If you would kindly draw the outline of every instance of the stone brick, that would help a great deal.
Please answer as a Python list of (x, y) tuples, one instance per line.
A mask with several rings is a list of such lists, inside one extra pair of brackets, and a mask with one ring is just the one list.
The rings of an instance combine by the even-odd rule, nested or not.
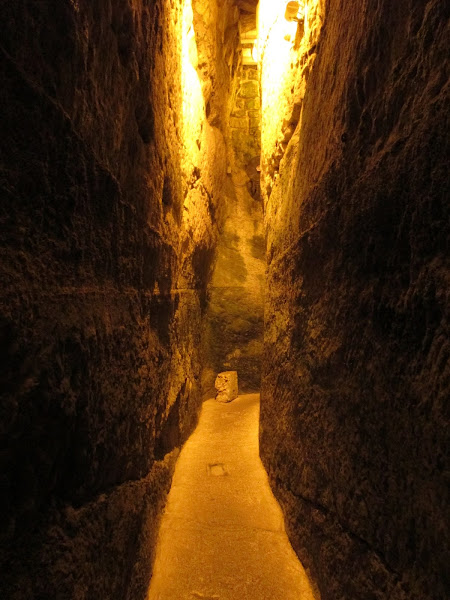
[(247, 117), (239, 118), (231, 117), (230, 119), (230, 123), (229, 123), (231, 128), (244, 129), (248, 128), (248, 119)]
[(250, 69), (246, 70), (246, 75), (248, 80), (258, 80), (259, 78), (258, 70), (256, 68), (254, 69)]
[(245, 101), (245, 108), (248, 110), (259, 110), (260, 108), (260, 103), (259, 94), (258, 97), (253, 99), (249, 99)]
[(256, 98), (259, 94), (259, 87), (257, 83), (253, 81), (248, 82), (244, 82), (240, 87), (239, 92), (239, 98)]

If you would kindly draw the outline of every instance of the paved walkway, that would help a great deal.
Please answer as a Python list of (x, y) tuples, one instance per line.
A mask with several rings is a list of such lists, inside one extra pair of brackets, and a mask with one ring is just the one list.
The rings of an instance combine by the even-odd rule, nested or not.
[(266, 473), (259, 458), (258, 443), (259, 394), (241, 396), (230, 404), (220, 404), (211, 399), (204, 403), (198, 427), (184, 446), (177, 462), (173, 481), (161, 527), (153, 577), (148, 600), (314, 600), (303, 569), (291, 547), (284, 529), (281, 510), (270, 489)]

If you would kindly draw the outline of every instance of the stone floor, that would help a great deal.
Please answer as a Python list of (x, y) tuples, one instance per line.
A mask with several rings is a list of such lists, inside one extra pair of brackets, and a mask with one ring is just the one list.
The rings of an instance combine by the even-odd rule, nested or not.
[(241, 396), (230, 404), (219, 404), (214, 399), (204, 402), (198, 427), (183, 448), (177, 463), (173, 481), (161, 527), (155, 565), (148, 600), (313, 600), (313, 595), (304, 571), (291, 547), (284, 529), (282, 512), (270, 489), (266, 473), (259, 458), (258, 447), (259, 394)]

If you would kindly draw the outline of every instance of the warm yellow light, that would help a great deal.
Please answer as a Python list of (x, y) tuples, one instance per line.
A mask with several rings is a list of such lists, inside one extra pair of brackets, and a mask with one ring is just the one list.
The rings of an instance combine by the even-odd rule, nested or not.
[(310, 69), (314, 59), (310, 50), (317, 42), (322, 22), (323, 0), (300, 0), (296, 2), (276, 2), (272, 0), (260, 0), (258, 11), (258, 39), (260, 72), (262, 96), (261, 101), (262, 113), (261, 134), (263, 187), (269, 196), (273, 185), (277, 181), (280, 165), (297, 125), (301, 128), (301, 109), (306, 87), (306, 77), (303, 77), (302, 69), (307, 62)]
[(295, 39), (297, 22), (286, 22), (285, 13), (286, 4), (282, 2), (273, 2), (273, 0), (261, 0), (259, 5), (258, 20), (259, 46), (259, 55), (261, 62), (262, 92), (262, 119), (263, 135), (273, 139), (279, 126), (278, 119), (284, 108), (279, 101), (285, 102), (281, 92), (286, 86), (290, 70), (292, 43)]
[(288, 21), (297, 21), (301, 20), (301, 16), (300, 13), (301, 9), (300, 6), (300, 2), (296, 1), (291, 1), (287, 3), (285, 11), (285, 19)]
[(196, 68), (198, 63), (197, 48), (193, 23), (193, 12), (191, 0), (185, 0), (183, 10), (182, 55), (182, 103), (183, 109), (182, 120), (183, 142), (184, 148), (182, 166), (187, 175), (198, 161), (202, 135), (202, 126), (205, 112), (204, 101), (201, 85)]

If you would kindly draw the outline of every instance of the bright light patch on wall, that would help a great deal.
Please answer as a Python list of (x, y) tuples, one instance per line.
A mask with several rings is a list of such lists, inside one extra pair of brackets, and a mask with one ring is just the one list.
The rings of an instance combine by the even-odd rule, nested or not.
[(279, 126), (279, 118), (285, 111), (284, 104), (287, 100), (282, 91), (290, 85), (290, 69), (292, 48), (297, 29), (297, 21), (287, 21), (285, 17), (287, 3), (270, 0), (260, 0), (258, 15), (258, 52), (261, 63), (262, 101), (262, 125), (263, 137), (271, 139), (276, 135), (276, 131)]
[(317, 39), (316, 31), (321, 22), (321, 7), (323, 0), (276, 1), (271, 0), (260, 0), (258, 11), (258, 51), (261, 74), (262, 104), (262, 151), (263, 165), (273, 155), (284, 151), (286, 144), (283, 122), (291, 120), (294, 105), (299, 106), (304, 94), (304, 84), (301, 78), (301, 67), (309, 58), (309, 50), (313, 39)]
[(258, 11), (258, 55), (264, 62), (263, 66), (266, 71), (274, 71), (278, 80), (289, 60), (291, 48), (290, 42), (294, 41), (297, 28), (297, 22), (292, 20), (288, 21), (285, 17), (287, 7), (285, 2), (275, 2), (272, 0), (260, 0)]
[(183, 152), (182, 166), (186, 173), (190, 172), (198, 157), (202, 133), (202, 125), (205, 113), (204, 100), (198, 74), (196, 70), (198, 60), (193, 19), (193, 13), (191, 0), (185, 0), (183, 11), (182, 63), (182, 104), (183, 108), (182, 121), (183, 140), (185, 152)]

